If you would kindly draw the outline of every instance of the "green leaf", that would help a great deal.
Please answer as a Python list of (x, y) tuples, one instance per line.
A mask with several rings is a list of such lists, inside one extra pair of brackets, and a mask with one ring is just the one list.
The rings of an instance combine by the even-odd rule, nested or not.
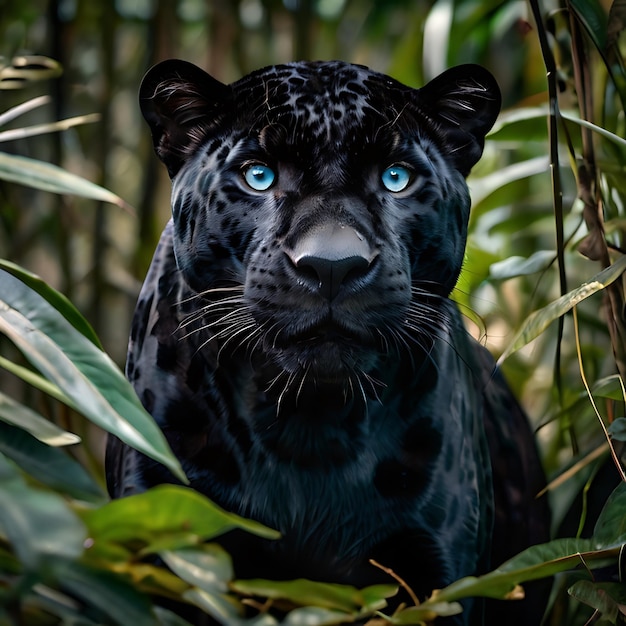
[(540, 335), (550, 324), (587, 298), (605, 288), (619, 277), (626, 269), (626, 255), (620, 258), (610, 266), (599, 273), (588, 282), (559, 298), (545, 307), (534, 312), (527, 318), (512, 342), (498, 360), (498, 366), (508, 357)]
[(386, 604), (386, 598), (393, 596), (397, 593), (397, 587), (393, 585), (379, 585), (361, 590), (351, 586), (324, 583), (303, 579), (288, 581), (273, 581), (257, 579), (250, 580), (236, 580), (231, 583), (231, 588), (239, 593), (277, 600), (287, 600), (299, 605), (312, 605), (324, 608), (343, 611), (347, 613), (353, 613), (366, 606), (371, 610), (383, 608)]
[(71, 401), (70, 405), (99, 426), (112, 433), (128, 444), (165, 465), (182, 481), (186, 479), (179, 463), (172, 453), (161, 431), (152, 418), (143, 408), (130, 384), (109, 357), (78, 331), (48, 302), (24, 283), (5, 271), (0, 270), (0, 331), (8, 336), (35, 368), (56, 385)]
[(102, 501), (105, 495), (80, 464), (63, 451), (41, 442), (25, 431), (15, 426), (0, 422), (0, 452), (17, 464), (28, 474), (43, 484), (55, 490), (69, 495), (75, 498), (93, 502)]
[(8, 272), (32, 289), (41, 296), (82, 334), (98, 347), (102, 350), (102, 346), (97, 335), (89, 323), (69, 300), (61, 293), (52, 288), (38, 276), (15, 264), (5, 259), (0, 259), (0, 267)]
[(160, 485), (143, 493), (112, 501), (97, 509), (83, 512), (82, 516), (88, 528), (93, 544), (92, 550), (102, 554), (104, 558), (128, 558), (129, 552), (133, 551), (140, 555), (198, 545), (236, 527), (269, 539), (277, 539), (281, 534), (256, 522), (245, 519), (225, 511), (200, 494), (188, 488), (171, 485)]
[(0, 152), (0, 179), (58, 194), (66, 194), (79, 196), (114, 204), (125, 209), (129, 210), (129, 205), (121, 198), (108, 190), (52, 164), (21, 156)]
[(620, 549), (619, 545), (613, 542), (602, 550), (595, 550), (596, 542), (589, 539), (558, 539), (548, 543), (532, 546), (488, 574), (478, 577), (466, 577), (453, 583), (420, 605), (425, 609), (436, 603), (457, 601), (467, 597), (479, 596), (504, 599), (520, 584), (529, 581), (553, 576), (558, 573), (580, 566), (583, 562), (590, 568), (595, 562), (605, 566), (607, 560), (616, 561)]
[(624, 388), (622, 385), (620, 376), (616, 374), (615, 375), (611, 375), (595, 381), (592, 387), (592, 394), (602, 397), (609, 398), (619, 401), (622, 401), (626, 400), (624, 393)]
[(232, 561), (229, 554), (218, 544), (205, 544), (193, 549), (182, 549), (174, 551), (164, 551), (159, 553), (170, 569), (189, 584), (210, 592), (227, 592), (228, 584), (233, 578), (233, 572)]
[(0, 528), (25, 567), (37, 571), (44, 561), (51, 558), (76, 559), (82, 554), (86, 533), (85, 527), (61, 496), (29, 487), (6, 458), (0, 453)]
[(626, 592), (622, 583), (596, 583), (585, 580), (581, 580), (576, 582), (568, 589), (568, 593), (573, 597), (596, 610), (600, 612), (604, 618), (615, 624), (617, 620), (618, 615), (626, 616)]
[(325, 626), (344, 625), (357, 620), (351, 618), (345, 612), (311, 606), (306, 607), (302, 607), (291, 610), (281, 622), (281, 626)]
[(597, 0), (570, 0), (569, 5), (571, 9), (581, 22), (592, 39), (598, 51), (602, 52), (606, 49), (607, 37), (607, 16), (603, 7)]
[(596, 522), (593, 535), (596, 546), (601, 548), (608, 547), (612, 547), (618, 544), (626, 543), (626, 483), (620, 482), (606, 501), (602, 510)]
[(0, 420), (18, 427), (26, 431), (39, 440), (51, 446), (62, 446), (71, 445), (81, 442), (80, 437), (64, 430), (29, 408), (17, 402), (8, 396), (0, 392)]
[(277, 620), (266, 612), (255, 618), (249, 619), (242, 618), (243, 608), (238, 602), (232, 602), (227, 598), (220, 594), (213, 594), (197, 588), (193, 588), (183, 593), (183, 599), (192, 604), (200, 608), (215, 619), (221, 624), (232, 626), (278, 626)]
[(608, 432), (612, 439), (619, 441), (626, 441), (626, 418), (622, 417), (616, 419), (610, 424), (608, 428)]
[(463, 609), (462, 605), (456, 602), (438, 602), (434, 601), (423, 605), (409, 607), (395, 614), (389, 618), (389, 622), (394, 625), (419, 625), (434, 622), (436, 617), (443, 617), (456, 615), (462, 613)]
[(556, 260), (556, 252), (549, 250), (540, 250), (533, 253), (530, 257), (526, 258), (518, 256), (514, 256), (495, 263), (491, 265), (489, 273), (489, 279), (504, 280), (515, 277), (529, 275), (543, 271), (549, 267)]

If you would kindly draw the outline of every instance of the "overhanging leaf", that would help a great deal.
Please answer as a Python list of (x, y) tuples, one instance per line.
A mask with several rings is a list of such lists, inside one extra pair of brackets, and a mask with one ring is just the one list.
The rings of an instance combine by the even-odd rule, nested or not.
[(129, 205), (120, 197), (104, 188), (54, 165), (26, 157), (0, 152), (0, 179), (58, 194), (74, 195), (110, 203), (129, 210)]
[(182, 481), (186, 481), (182, 468), (170, 449), (161, 431), (152, 418), (143, 408), (130, 384), (109, 357), (78, 331), (42, 297), (6, 271), (0, 270), (0, 329), (20, 350), (33, 366), (58, 387), (71, 401), (71, 406), (101, 427), (117, 436), (123, 441), (166, 466)]
[(81, 441), (80, 437), (72, 433), (66, 431), (60, 428), (34, 411), (0, 392), (0, 420), (19, 427), (46, 444), (50, 446), (61, 446), (77, 444)]
[(527, 318), (510, 345), (507, 348), (498, 360), (498, 366), (507, 358), (544, 332), (551, 323), (566, 313), (582, 301), (605, 288), (619, 277), (626, 269), (626, 255), (599, 273), (587, 283), (585, 283), (556, 300), (545, 307), (534, 312)]
[(0, 268), (5, 270), (17, 278), (45, 299), (54, 309), (60, 313), (80, 332), (84, 335), (98, 347), (103, 349), (99, 339), (92, 327), (66, 296), (51, 287), (38, 276), (15, 264), (10, 261), (4, 259), (0, 259)]

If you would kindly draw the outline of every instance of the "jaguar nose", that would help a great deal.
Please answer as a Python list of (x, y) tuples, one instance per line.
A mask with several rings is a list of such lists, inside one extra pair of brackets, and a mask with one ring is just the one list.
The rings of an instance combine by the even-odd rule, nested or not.
[(298, 241), (293, 250), (286, 252), (300, 277), (310, 284), (315, 284), (319, 293), (329, 301), (334, 300), (343, 286), (366, 276), (377, 253), (372, 249), (364, 236), (351, 226), (339, 224), (325, 224), (324, 226), (314, 229)]

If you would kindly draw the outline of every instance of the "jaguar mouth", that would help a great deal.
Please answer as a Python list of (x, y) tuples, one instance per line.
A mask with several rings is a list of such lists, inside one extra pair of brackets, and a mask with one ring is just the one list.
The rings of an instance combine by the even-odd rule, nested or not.
[(344, 327), (331, 321), (327, 321), (320, 324), (314, 325), (306, 329), (297, 332), (291, 335), (288, 340), (292, 345), (305, 344), (313, 344), (334, 343), (351, 345), (356, 347), (361, 346), (367, 341), (363, 334)]

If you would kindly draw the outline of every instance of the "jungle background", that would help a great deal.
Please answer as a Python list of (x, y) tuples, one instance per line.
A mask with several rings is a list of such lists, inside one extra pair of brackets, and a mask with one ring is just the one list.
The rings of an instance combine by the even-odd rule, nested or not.
[[(623, 623), (626, 599), (620, 580), (626, 511), (619, 452), (625, 436), (626, 312), (624, 304), (624, 253), (626, 180), (624, 26), (626, 3), (622, 0), (487, 0), (122, 0), (101, 3), (83, 0), (0, 0), (0, 258), (0, 423), (0, 624), (184, 623), (168, 611), (151, 606), (148, 594), (182, 598), (229, 623), (276, 624), (264, 611), (250, 621), (241, 618), (241, 597), (258, 597), (291, 603), (290, 623), (331, 624), (374, 614), (383, 607), (385, 590), (349, 594), (310, 586), (249, 588), (233, 582), (228, 556), (203, 541), (236, 524), (258, 533), (270, 532), (223, 514), (185, 490), (167, 489), (110, 504), (103, 492), (103, 429), (122, 434), (125, 420), (134, 420), (131, 441), (156, 458), (175, 464), (120, 378), (132, 310), (156, 243), (169, 214), (169, 179), (156, 158), (136, 101), (141, 76), (154, 62), (174, 56), (194, 62), (227, 83), (260, 66), (300, 59), (339, 59), (364, 64), (417, 88), (452, 64), (481, 63), (494, 73), (503, 91), (503, 111), (469, 180), (474, 204), (466, 263), (455, 293), (472, 333), (495, 354), (536, 429), (549, 485), (555, 540), (500, 568), (493, 576), (455, 587), (431, 602), (388, 618), (392, 623), (419, 624), (456, 609), (464, 595), (504, 595), (528, 579), (557, 575), (546, 624)], [(144, 558), (156, 552), (169, 565), (168, 571)], [(113, 361), (99, 355), (100, 345)]]

